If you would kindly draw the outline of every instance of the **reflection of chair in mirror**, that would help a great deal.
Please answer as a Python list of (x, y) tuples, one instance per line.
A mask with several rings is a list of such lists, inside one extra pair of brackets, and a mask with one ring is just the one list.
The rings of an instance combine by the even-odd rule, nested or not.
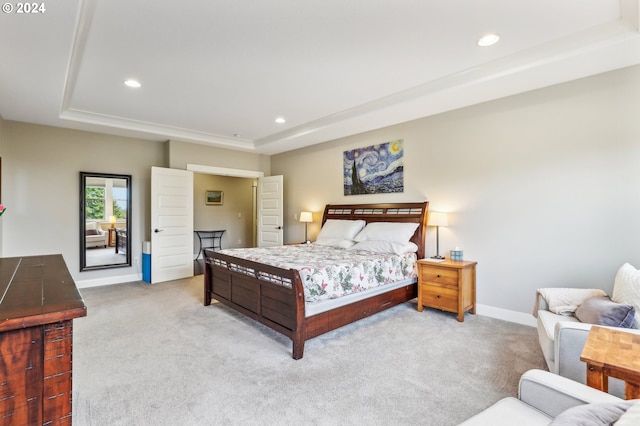
[(108, 243), (108, 233), (101, 228), (97, 222), (86, 222), (85, 232), (86, 248), (101, 247), (107, 247)]
[(119, 254), (126, 255), (127, 243), (127, 230), (123, 228), (117, 228), (115, 232), (116, 232), (116, 245), (115, 252)]

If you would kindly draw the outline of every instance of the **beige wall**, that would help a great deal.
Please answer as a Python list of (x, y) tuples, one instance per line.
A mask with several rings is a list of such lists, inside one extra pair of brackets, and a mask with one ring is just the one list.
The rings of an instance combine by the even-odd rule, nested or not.
[[(194, 173), (194, 230), (226, 230), (221, 242), (223, 248), (231, 248), (252, 246), (253, 240), (252, 224), (253, 212), (253, 185), (254, 179), (229, 177)], [(205, 194), (206, 190), (222, 190), (224, 194), (224, 201), (222, 205), (206, 205), (205, 200)], [(198, 252), (198, 245), (196, 244), (194, 253)]]
[(150, 236), (143, 234), (147, 227), (150, 205), (150, 166), (166, 166), (167, 161), (163, 144), (154, 142), (10, 121), (3, 121), (1, 137), (4, 141), (2, 148), (3, 169), (2, 174), (2, 197), (9, 210), (1, 218), (3, 230), (2, 237), (3, 256), (15, 256), (62, 253), (74, 280), (88, 280), (132, 274), (142, 275), (136, 267), (83, 272), (79, 273), (79, 171), (104, 173), (127, 174), (132, 176), (132, 257), (140, 257), (142, 241)]
[[(269, 172), (269, 158), (258, 154), (233, 151), (176, 141), (161, 143), (10, 121), (0, 120), (0, 154), (2, 158), (2, 202), (7, 205), (10, 213), (0, 217), (0, 253), (4, 256), (14, 256), (62, 253), (74, 279), (80, 282), (118, 282), (142, 276), (138, 266), (79, 273), (79, 171), (132, 175), (132, 258), (141, 258), (141, 241), (150, 240), (150, 171), (152, 166), (180, 168), (185, 169), (186, 163)], [(228, 230), (223, 242), (225, 247), (236, 247), (252, 244), (252, 180), (195, 174), (194, 229), (221, 226)], [(216, 189), (224, 187), (226, 203), (222, 206), (203, 206), (204, 189)]]
[[(1, 251), (4, 256), (62, 253), (76, 281), (137, 273), (133, 268), (78, 273), (78, 233), (79, 171), (119, 173), (133, 175), (133, 256), (140, 254), (140, 242), (148, 238), (150, 166), (184, 168), (187, 163), (260, 171), (284, 175), (285, 203), (285, 241), (302, 241), (305, 227), (293, 218), (303, 209), (315, 212), (315, 222), (308, 227), (311, 239), (317, 234), (321, 212), (326, 203), (430, 200), (432, 210), (450, 211), (450, 227), (441, 230), (441, 253), (459, 245), (468, 259), (478, 260), (478, 300), (486, 309), (519, 311), (524, 316), (530, 312), (536, 288), (550, 286), (595, 286), (610, 291), (615, 272), (624, 261), (640, 267), (640, 166), (640, 127), (636, 121), (640, 107), (640, 66), (616, 71), (322, 144), (314, 147), (270, 157), (179, 142), (160, 143), (0, 120), (0, 154), (2, 158), (2, 202), (10, 209), (0, 220)], [(342, 185), (342, 151), (401, 138), (405, 144), (405, 192), (400, 194), (344, 196)], [(435, 253), (434, 232), (428, 229), (427, 255)], [(196, 226), (217, 226), (206, 212)], [(229, 222), (245, 207), (229, 205)], [(225, 205), (231, 200), (225, 188)]]
[(179, 169), (186, 169), (187, 164), (194, 164), (206, 166), (255, 171), (263, 171), (265, 176), (270, 176), (270, 157), (254, 153), (211, 147), (203, 145), (171, 140), (168, 144), (170, 164), (169, 167)]
[[(299, 241), (305, 229), (293, 219), (300, 210), (313, 210), (316, 214), (309, 230), (312, 239), (317, 234), (323, 206), (327, 203), (350, 203), (429, 200), (431, 210), (449, 211), (450, 227), (440, 230), (440, 252), (460, 246), (466, 258), (478, 261), (478, 302), (499, 314), (501, 309), (521, 312), (523, 318), (531, 313), (536, 288), (564, 286), (595, 286), (610, 292), (616, 270), (626, 261), (640, 267), (640, 150), (640, 67), (636, 66), (350, 137), (272, 157), (272, 173), (285, 175), (286, 229), (285, 241)], [(404, 139), (405, 190), (402, 194), (343, 196), (342, 151), (389, 141)], [(429, 257), (435, 253), (434, 229), (428, 228), (426, 253)]]

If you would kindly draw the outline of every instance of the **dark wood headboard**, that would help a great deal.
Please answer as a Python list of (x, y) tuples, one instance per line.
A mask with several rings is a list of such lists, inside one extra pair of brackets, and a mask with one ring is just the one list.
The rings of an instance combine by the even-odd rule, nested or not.
[(364, 220), (368, 223), (373, 222), (409, 222), (418, 223), (419, 225), (411, 239), (418, 247), (418, 259), (424, 258), (425, 254), (425, 244), (426, 228), (428, 212), (428, 201), (423, 202), (409, 203), (360, 204), (326, 204), (322, 221), (323, 226), (327, 219), (358, 220)]

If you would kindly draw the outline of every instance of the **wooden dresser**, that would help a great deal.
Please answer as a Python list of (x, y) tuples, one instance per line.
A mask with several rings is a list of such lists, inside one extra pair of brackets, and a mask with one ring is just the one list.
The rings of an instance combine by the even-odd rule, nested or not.
[(463, 261), (457, 262), (447, 259), (442, 262), (431, 262), (427, 260), (418, 260), (418, 311), (422, 312), (424, 306), (435, 308), (446, 311), (456, 313), (460, 322), (464, 322), (464, 313), (469, 310), (474, 315), (476, 311), (476, 261)]
[(14, 258), (0, 258), (0, 425), (72, 425), (72, 319), (86, 315), (86, 307), (61, 255), (46, 255)]

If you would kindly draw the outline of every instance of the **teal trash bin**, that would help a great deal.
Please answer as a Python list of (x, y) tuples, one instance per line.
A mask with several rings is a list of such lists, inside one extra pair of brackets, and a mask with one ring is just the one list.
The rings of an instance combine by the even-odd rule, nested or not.
[(142, 278), (144, 282), (151, 283), (151, 246), (149, 241), (144, 241), (142, 249)]

